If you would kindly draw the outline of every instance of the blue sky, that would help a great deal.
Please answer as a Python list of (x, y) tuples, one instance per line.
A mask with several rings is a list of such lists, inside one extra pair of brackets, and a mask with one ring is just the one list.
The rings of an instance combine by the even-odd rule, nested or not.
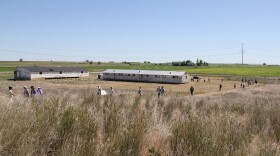
[(280, 1), (274, 0), (214, 0), (210, 1), (200, 0), (96, 0), (0, 0), (0, 60), (17, 60), (21, 57), (25, 60), (32, 60), (83, 61), (87, 59), (95, 61), (138, 61), (167, 62), (183, 60), (195, 60), (199, 58), (211, 63), (241, 63), (241, 43), (244, 43), (244, 63), (255, 64), (280, 64)]

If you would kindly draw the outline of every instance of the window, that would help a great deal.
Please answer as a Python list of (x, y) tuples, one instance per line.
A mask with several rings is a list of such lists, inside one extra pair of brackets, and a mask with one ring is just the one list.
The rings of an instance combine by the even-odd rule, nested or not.
[(127, 75), (130, 76), (130, 74)]
[(143, 75), (140, 76), (143, 77)]
[(135, 77), (135, 74), (131, 75)]
[(149, 77), (149, 75), (146, 75), (146, 77)]
[(58, 72), (61, 74), (62, 74), (62, 71)]
[(179, 77), (177, 76), (172, 76), (172, 78), (176, 79), (177, 78)]
[(84, 71), (81, 71), (82, 74)]
[(159, 75), (155, 75), (155, 78), (160, 78), (160, 76)]
[(42, 75), (42, 72), (39, 72), (40, 75)]
[(162, 78), (166, 78), (166, 75), (162, 75)]

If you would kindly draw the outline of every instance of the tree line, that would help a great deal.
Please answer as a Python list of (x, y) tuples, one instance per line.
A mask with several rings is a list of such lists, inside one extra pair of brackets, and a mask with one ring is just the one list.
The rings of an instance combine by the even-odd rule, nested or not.
[(176, 61), (172, 62), (172, 65), (175, 66), (208, 66), (209, 64), (209, 63), (200, 59), (197, 59), (196, 63), (192, 62), (191, 60), (181, 61)]

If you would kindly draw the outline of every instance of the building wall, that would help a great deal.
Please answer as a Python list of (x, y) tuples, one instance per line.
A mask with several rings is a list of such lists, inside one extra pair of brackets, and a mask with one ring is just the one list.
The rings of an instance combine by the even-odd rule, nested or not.
[(187, 77), (188, 75), (186, 74), (182, 76), (164, 75), (154, 75), (136, 74), (131, 74), (113, 73), (103, 73), (103, 79), (106, 80), (112, 80), (127, 81), (144, 82), (148, 82), (165, 83), (186, 83), (187, 81), (186, 75)]
[(89, 72), (80, 73), (68, 72), (62, 72), (61, 74), (58, 72), (42, 72), (40, 75), (40, 72), (32, 72), (31, 75), (31, 79), (47, 78), (60, 78), (75, 77), (82, 77), (89, 76)]
[(15, 74), (15, 79), (26, 80), (30, 80), (31, 79), (31, 75), (30, 71), (25, 68), (18, 68)]
[(17, 68), (17, 70), (15, 72), (14, 79), (23, 80), (39, 79), (42, 78), (59, 78), (76, 77), (82, 77), (89, 76), (89, 72), (77, 73), (79, 72), (61, 72), (63, 73), (57, 72), (31, 72), (25, 68)]

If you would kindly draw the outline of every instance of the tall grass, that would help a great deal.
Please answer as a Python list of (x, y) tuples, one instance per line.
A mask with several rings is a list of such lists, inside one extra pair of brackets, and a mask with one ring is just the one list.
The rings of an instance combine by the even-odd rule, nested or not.
[(127, 156), (140, 155), (212, 155), (279, 155), (280, 127), (279, 87), (270, 92), (258, 90), (258, 95), (255, 90), (241, 93), (234, 92), (212, 95), (182, 97), (173, 93), (159, 98), (155, 95), (145, 95), (141, 97), (134, 95), (123, 95), (99, 97), (94, 91), (88, 89), (84, 90), (71, 91), (61, 96), (55, 94), (42, 97), (36, 97), (32, 99), (16, 98), (13, 103), (1, 97), (0, 108), (0, 155), (107, 155)]

